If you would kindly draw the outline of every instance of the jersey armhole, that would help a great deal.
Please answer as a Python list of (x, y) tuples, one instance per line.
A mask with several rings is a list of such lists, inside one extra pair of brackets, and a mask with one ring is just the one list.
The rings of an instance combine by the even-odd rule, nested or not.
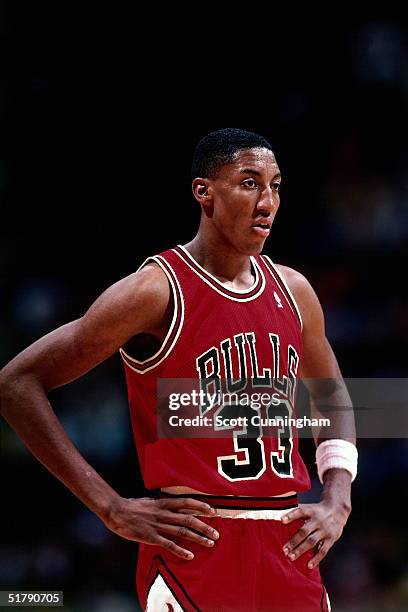
[(152, 356), (142, 361), (136, 359), (128, 355), (123, 348), (119, 349), (120, 354), (126, 366), (138, 373), (143, 374), (151, 370), (161, 364), (170, 353), (176, 343), (181, 332), (184, 320), (184, 300), (180, 285), (176, 276), (173, 270), (166, 260), (160, 255), (148, 257), (138, 269), (138, 271), (151, 262), (157, 263), (166, 275), (173, 297), (174, 310), (172, 320), (169, 329), (161, 346), (157, 352)]
[(272, 275), (285, 297), (299, 321), (301, 330), (303, 330), (303, 322), (300, 310), (292, 293), (283, 275), (278, 268), (267, 255), (261, 255), (269, 271)]

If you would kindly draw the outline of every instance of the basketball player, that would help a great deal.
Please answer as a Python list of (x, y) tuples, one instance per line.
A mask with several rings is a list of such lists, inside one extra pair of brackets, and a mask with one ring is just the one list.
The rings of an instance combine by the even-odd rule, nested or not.
[[(148, 610), (318, 611), (330, 609), (318, 565), (341, 534), (351, 509), (350, 490), (358, 466), (351, 411), (336, 412), (336, 440), (318, 433), (316, 459), (323, 490), (319, 504), (298, 505), (297, 494), (310, 488), (309, 476), (298, 451), (296, 432), (287, 424), (268, 437), (259, 424), (224, 428), (222, 437), (157, 437), (156, 386), (158, 379), (191, 379), (199, 381), (202, 390), (272, 389), (279, 400), (266, 408), (267, 415), (292, 416), (297, 376), (307, 381), (315, 414), (336, 406), (351, 406), (334, 354), (325, 336), (323, 315), (318, 299), (306, 279), (294, 270), (273, 263), (261, 253), (279, 207), (280, 170), (270, 144), (262, 136), (241, 130), (227, 129), (208, 134), (198, 145), (193, 160), (193, 193), (201, 208), (200, 228), (193, 241), (150, 258), (137, 272), (115, 284), (99, 297), (84, 316), (52, 332), (18, 355), (1, 373), (1, 412), (33, 454), (115, 533), (140, 543), (137, 586), (141, 606)], [(77, 452), (47, 401), (47, 392), (80, 377), (119, 349), (124, 361), (134, 433), (145, 485), (161, 491), (160, 496), (126, 500), (114, 491)], [(208, 406), (205, 394), (196, 415), (248, 416), (251, 406), (220, 404)]]

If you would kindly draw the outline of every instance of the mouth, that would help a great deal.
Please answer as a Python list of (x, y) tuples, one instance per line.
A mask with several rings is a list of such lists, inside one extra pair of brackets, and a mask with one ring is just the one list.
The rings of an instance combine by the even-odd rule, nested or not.
[(269, 223), (258, 223), (254, 225), (251, 228), (263, 237), (267, 237), (268, 236), (270, 232), (271, 226)]

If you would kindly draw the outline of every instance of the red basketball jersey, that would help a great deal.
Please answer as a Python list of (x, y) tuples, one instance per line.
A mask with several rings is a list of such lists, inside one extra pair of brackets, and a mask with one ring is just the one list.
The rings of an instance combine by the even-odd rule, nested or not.
[[(267, 256), (250, 257), (255, 282), (248, 290), (232, 290), (202, 268), (182, 246), (177, 247), (146, 260), (156, 262), (167, 276), (174, 300), (174, 311), (171, 326), (159, 351), (147, 360), (139, 361), (120, 349), (125, 366), (133, 430), (145, 485), (149, 489), (173, 486), (186, 486), (205, 493), (217, 495), (274, 496), (293, 490), (297, 492), (307, 490), (311, 484), (306, 468), (299, 454), (296, 432), (291, 423), (302, 344), (302, 322), (298, 308), (280, 272)], [(191, 380), (202, 393), (196, 405), (171, 411), (168, 404), (158, 406), (158, 384), (164, 381), (174, 398), (185, 390)], [(179, 429), (174, 435), (164, 437), (158, 433), (158, 425), (168, 418), (177, 425), (182, 414), (207, 420), (204, 428)], [(254, 397), (267, 392), (273, 397), (273, 402), (253, 402)], [(267, 425), (277, 418), (281, 418), (279, 426), (272, 429)], [(241, 396), (250, 397), (250, 404), (241, 403)], [(235, 394), (239, 394), (240, 402), (231, 401)], [(234, 425), (234, 417), (240, 416), (239, 426)]]

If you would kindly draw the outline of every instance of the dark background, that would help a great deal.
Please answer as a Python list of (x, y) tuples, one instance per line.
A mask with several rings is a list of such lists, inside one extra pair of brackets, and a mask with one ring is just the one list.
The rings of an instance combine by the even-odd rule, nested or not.
[[(280, 211), (265, 250), (274, 260), (300, 269), (314, 285), (325, 311), (328, 335), (346, 377), (405, 377), (407, 373), (408, 301), (406, 270), (408, 240), (407, 123), (406, 111), (408, 94), (407, 31), (401, 16), (370, 13), (363, 18), (320, 15), (320, 20), (295, 14), (283, 21), (278, 15), (234, 11), (224, 24), (209, 7), (183, 27), (170, 7), (154, 17), (124, 9), (38, 3), (21, 9), (1, 4), (0, 25), (2, 62), (0, 104), (1, 122), (0, 163), (0, 365), (41, 335), (81, 314), (107, 286), (136, 269), (146, 256), (191, 239), (198, 225), (199, 211), (190, 194), (189, 168), (195, 143), (210, 130), (227, 126), (256, 130), (272, 142), (283, 176)], [(2, 422), (2, 448), (0, 580), (1, 589), (64, 589), (67, 610), (127, 612), (134, 609), (135, 546), (112, 535), (81, 504), (28, 455), (6, 424)], [(404, 497), (408, 467), (406, 431), (397, 440), (360, 440), (359, 476), (353, 487), (353, 513), (343, 535), (322, 566), (326, 584), (338, 611), (405, 610), (408, 606), (407, 542)], [(114, 357), (83, 379), (51, 394), (55, 409), (83, 454), (124, 497), (142, 495), (135, 450), (130, 436), (124, 377), (118, 357)], [(319, 490), (313, 465), (313, 444), (305, 439), (302, 444), (314, 477), (311, 498), (317, 499)]]

